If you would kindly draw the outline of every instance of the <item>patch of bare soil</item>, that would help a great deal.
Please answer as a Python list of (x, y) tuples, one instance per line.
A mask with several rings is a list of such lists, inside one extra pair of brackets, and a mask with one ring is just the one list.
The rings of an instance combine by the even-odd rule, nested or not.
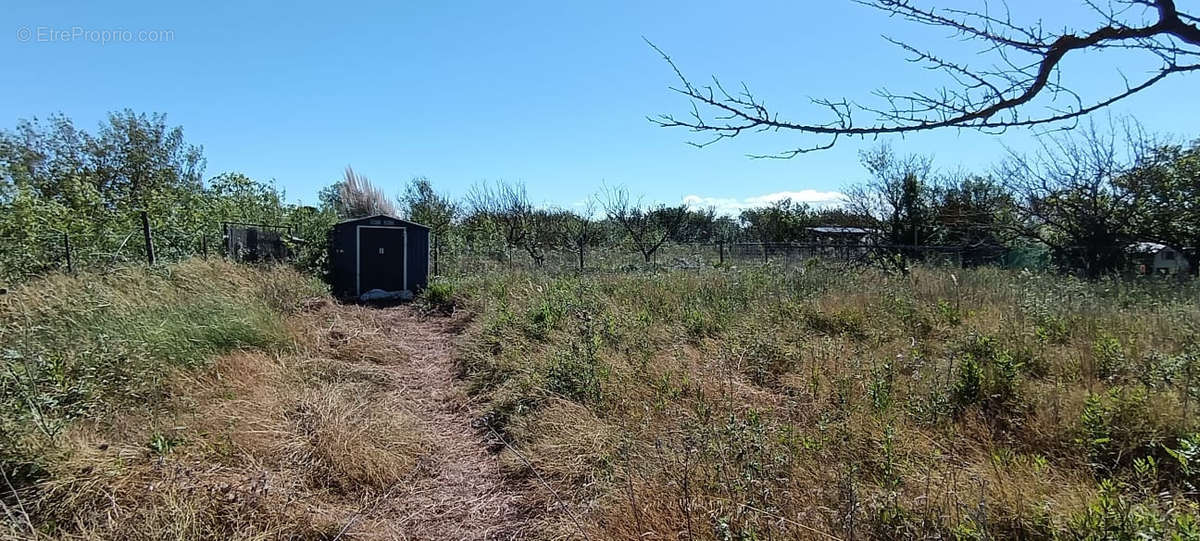
[[(390, 394), (402, 404), (411, 421), (420, 425), (429, 449), (421, 459), (421, 472), (410, 482), (393, 486), (383, 499), (373, 502), (345, 532), (347, 536), (375, 537), (377, 533), (399, 534), (408, 539), (450, 540), (457, 539), (516, 539), (528, 537), (518, 489), (506, 482), (496, 456), (487, 450), (487, 435), (473, 427), (473, 410), (462, 383), (457, 377), (454, 356), (455, 339), (467, 325), (469, 315), (462, 313), (451, 316), (427, 316), (408, 306), (379, 309), (345, 306), (330, 307), (346, 319), (362, 321), (363, 326), (377, 330), (369, 341), (372, 348), (386, 344), (385, 351), (402, 353), (399, 363), (376, 351), (361, 351), (364, 357), (373, 359), (390, 372), (389, 384), (395, 388)], [(345, 338), (346, 346), (354, 347), (354, 336)]]

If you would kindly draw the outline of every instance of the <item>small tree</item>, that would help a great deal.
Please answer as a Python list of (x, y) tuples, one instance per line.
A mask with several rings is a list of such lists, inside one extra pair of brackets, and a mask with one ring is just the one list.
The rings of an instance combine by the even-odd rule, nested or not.
[(812, 209), (803, 202), (797, 203), (788, 198), (773, 203), (765, 207), (749, 209), (742, 211), (739, 217), (747, 232), (758, 241), (764, 243), (777, 243), (797, 241), (803, 238), (806, 230), (812, 223)]
[(989, 178), (970, 175), (964, 175), (957, 178), (946, 179), (937, 191), (933, 220), (937, 228), (934, 241), (938, 245), (953, 246), (961, 251), (963, 265), (972, 266), (993, 262), (1008, 250), (1007, 244), (1011, 237), (1009, 226), (1013, 215), (1013, 199), (1007, 190)]
[(926, 246), (936, 231), (932, 220), (935, 193), (930, 181), (932, 165), (928, 158), (914, 155), (898, 158), (890, 146), (884, 145), (861, 154), (862, 163), (873, 176), (868, 182), (849, 188), (847, 208), (852, 214), (871, 217), (875, 228), (879, 229), (877, 240), (881, 242), (876, 248), (876, 262), (886, 269), (907, 273), (910, 261), (922, 257), (918, 246)]
[(590, 198), (586, 203), (581, 213), (573, 213), (563, 210), (563, 237), (571, 247), (577, 251), (578, 257), (578, 267), (580, 271), (584, 270), (585, 249), (596, 244), (600, 237), (600, 229), (596, 223), (594, 218), (596, 202)]
[(428, 179), (423, 176), (411, 179), (404, 192), (397, 198), (398, 202), (406, 212), (407, 218), (413, 221), (430, 227), (434, 234), (444, 236), (449, 233), (452, 223), (459, 213), (459, 206), (447, 196), (437, 193)]
[(671, 206), (660, 204), (643, 206), (640, 200), (636, 202), (631, 200), (627, 190), (623, 188), (606, 188), (599, 200), (610, 219), (620, 224), (643, 257), (645, 263), (651, 263), (655, 254), (668, 238), (676, 234), (687, 213), (687, 205)]
[(505, 244), (506, 251), (520, 245), (527, 231), (523, 224), (531, 210), (524, 185), (519, 183), (513, 184), (498, 180), (494, 185), (485, 182), (473, 186), (466, 196), (466, 203), (473, 221), (489, 225), (498, 231)]
[(561, 212), (535, 208), (530, 202), (524, 184), (499, 181), (494, 186), (483, 183), (472, 188), (467, 197), (467, 203), (473, 219), (485, 221), (500, 232), (507, 249), (518, 248), (524, 250), (539, 268), (544, 265), (546, 251), (561, 242), (564, 219)]
[(674, 242), (685, 243), (710, 242), (717, 237), (717, 218), (715, 209), (711, 207), (696, 209), (687, 209), (683, 218), (675, 233), (668, 239)]
[(408, 219), (430, 227), (433, 236), (432, 243), (434, 261), (440, 260), (440, 255), (444, 242), (449, 238), (454, 221), (459, 213), (459, 206), (448, 197), (437, 193), (428, 179), (423, 176), (411, 179), (403, 194), (398, 197), (398, 202), (405, 209)]
[(546, 253), (565, 243), (567, 238), (567, 228), (572, 216), (568, 212), (552, 209), (534, 209), (529, 216), (525, 225), (528, 231), (520, 245), (535, 263), (539, 267), (544, 266)]

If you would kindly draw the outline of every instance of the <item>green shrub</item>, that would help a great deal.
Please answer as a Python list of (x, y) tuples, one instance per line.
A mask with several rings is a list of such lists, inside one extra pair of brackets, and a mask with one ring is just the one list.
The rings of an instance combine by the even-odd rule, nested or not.
[(940, 320), (947, 325), (952, 327), (960, 325), (963, 319), (963, 315), (957, 305), (953, 305), (948, 301), (944, 299), (939, 299), (937, 305), (937, 311)]
[(1174, 448), (1164, 445), (1164, 450), (1175, 461), (1171, 470), (1175, 472), (1175, 481), (1188, 491), (1194, 493), (1200, 489), (1200, 433), (1196, 433), (1184, 438), (1180, 438)]
[(721, 317), (715, 312), (692, 307), (686, 310), (683, 322), (684, 327), (690, 336), (697, 338), (712, 337), (717, 335), (722, 329)]
[(579, 402), (599, 402), (603, 396), (603, 383), (608, 375), (608, 370), (599, 363), (593, 359), (582, 358), (568, 354), (560, 354), (553, 358), (548, 368), (546, 376), (547, 390)]
[(970, 354), (965, 354), (961, 360), (958, 372), (958, 378), (953, 388), (953, 399), (956, 409), (960, 411), (972, 405), (979, 403), (983, 395), (983, 371), (978, 361)]
[(846, 335), (856, 338), (863, 338), (865, 334), (865, 327), (863, 318), (861, 313), (854, 311), (843, 311), (828, 313), (809, 308), (802, 313), (803, 320), (811, 330), (830, 335)]
[(1077, 440), (1083, 447), (1089, 463), (1097, 474), (1111, 476), (1131, 466), (1136, 459), (1154, 455), (1159, 462), (1170, 458), (1164, 444), (1179, 442), (1189, 437), (1182, 426), (1178, 426), (1171, 416), (1164, 417), (1161, 412), (1161, 405), (1154, 403), (1163, 396), (1141, 386), (1132, 385), (1112, 388), (1106, 392), (1092, 394), (1087, 399), (1080, 417), (1079, 426), (1080, 435)]
[(449, 280), (442, 278), (434, 278), (421, 293), (421, 297), (425, 304), (433, 309), (444, 312), (448, 312), (453, 311), (457, 303), (456, 290), (454, 283)]
[(1173, 509), (1169, 503), (1161, 506), (1153, 500), (1144, 503), (1132, 501), (1124, 495), (1115, 481), (1107, 479), (1101, 481), (1096, 496), (1086, 509), (1072, 517), (1069, 526), (1073, 538), (1091, 540), (1120, 540), (1153, 539), (1192, 540), (1200, 539), (1200, 524), (1197, 520), (1195, 505), (1184, 502), (1182, 506)]
[(1080, 420), (1082, 431), (1082, 437), (1079, 441), (1085, 446), (1089, 464), (1096, 469), (1103, 469), (1110, 468), (1115, 461), (1117, 451), (1113, 438), (1111, 423), (1112, 411), (1102, 396), (1098, 394), (1092, 394), (1087, 399)]
[(1126, 352), (1119, 339), (1109, 334), (1105, 333), (1094, 341), (1092, 348), (1094, 367), (1096, 377), (1107, 380), (1114, 378), (1126, 366)]
[(888, 361), (881, 366), (872, 369), (870, 380), (868, 384), (867, 393), (875, 409), (881, 411), (888, 409), (892, 402), (892, 393), (894, 382), (894, 372), (892, 362)]

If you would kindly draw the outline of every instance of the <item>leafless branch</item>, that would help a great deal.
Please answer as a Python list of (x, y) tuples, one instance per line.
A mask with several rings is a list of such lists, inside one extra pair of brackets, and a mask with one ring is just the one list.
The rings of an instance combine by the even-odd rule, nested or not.
[[(669, 89), (686, 97), (692, 108), (686, 117), (664, 114), (649, 119), (661, 127), (682, 128), (703, 135), (691, 144), (702, 147), (747, 133), (784, 130), (824, 138), (821, 142), (753, 158), (791, 158), (804, 153), (832, 148), (842, 136), (873, 136), (918, 132), (946, 128), (964, 128), (999, 134), (1010, 128), (1045, 126), (1073, 129), (1080, 118), (1140, 92), (1171, 76), (1200, 70), (1200, 27), (1196, 16), (1179, 12), (1173, 0), (1116, 0), (1103, 4), (1090, 0), (1084, 4), (1100, 18), (1090, 32), (1046, 31), (1040, 22), (1026, 25), (1014, 22), (1006, 4), (999, 10), (992, 10), (987, 2), (980, 11), (918, 7), (913, 0), (853, 0), (914, 23), (949, 29), (962, 38), (982, 44), (982, 51), (999, 56), (999, 66), (981, 70), (892, 38), (884, 37), (910, 55), (910, 60), (947, 75), (954, 85), (931, 92), (894, 93), (885, 89), (874, 92), (884, 105), (867, 106), (845, 100), (813, 99), (812, 103), (830, 114), (826, 122), (791, 121), (769, 108), (743, 84), (732, 93), (714, 76), (711, 86), (694, 84), (662, 49), (646, 40), (671, 68), (678, 82)], [(1144, 52), (1158, 58), (1163, 64), (1136, 82), (1125, 81), (1123, 89), (1086, 101), (1061, 82), (1061, 62), (1083, 50), (1122, 49)], [(1046, 97), (1042, 110), (1034, 110), (1040, 102), (1039, 97)], [(855, 115), (873, 117), (860, 123)], [(1065, 97), (1071, 105), (1055, 105)]]

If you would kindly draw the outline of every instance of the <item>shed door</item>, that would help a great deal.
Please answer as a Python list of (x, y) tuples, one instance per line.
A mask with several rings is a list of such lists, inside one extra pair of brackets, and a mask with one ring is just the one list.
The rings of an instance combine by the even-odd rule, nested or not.
[(358, 226), (358, 295), (373, 289), (380, 289), (386, 291), (399, 291), (407, 289), (405, 272), (406, 232), (404, 228), (388, 227)]

